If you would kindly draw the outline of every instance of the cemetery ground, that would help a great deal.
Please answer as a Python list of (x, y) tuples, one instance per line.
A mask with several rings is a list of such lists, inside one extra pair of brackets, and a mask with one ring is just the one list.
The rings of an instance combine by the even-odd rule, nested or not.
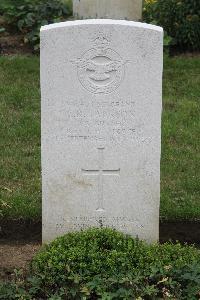
[[(41, 200), (40, 135), (40, 101), (39, 78), (39, 58), (35, 56), (5, 56), (0, 58), (0, 113), (1, 117), (0, 132), (0, 199), (1, 229), (2, 246), (0, 250), (3, 254), (4, 268), (10, 270), (15, 266), (24, 267), (26, 261), (30, 259), (39, 246), (41, 227)], [(199, 117), (200, 109), (200, 61), (199, 57), (178, 57), (170, 58), (166, 56), (164, 62), (163, 103), (162, 130), (161, 188), (161, 240), (174, 239), (185, 240), (198, 243), (200, 232), (200, 203), (199, 199), (200, 189), (200, 162), (199, 143), (200, 121)], [(13, 255), (13, 250), (16, 254), (14, 261), (9, 260)]]

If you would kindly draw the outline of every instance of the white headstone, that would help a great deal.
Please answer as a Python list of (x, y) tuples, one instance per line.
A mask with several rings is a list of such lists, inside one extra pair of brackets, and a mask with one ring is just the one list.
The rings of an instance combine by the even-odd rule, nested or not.
[(64, 233), (89, 227), (108, 226), (150, 242), (158, 240), (159, 225), (160, 167), (162, 75), (162, 41), (163, 37), (161, 28), (156, 26), (133, 22), (108, 20), (86, 20), (60, 23), (42, 27), (41, 32), (41, 81), (42, 103), (42, 170), (43, 192), (43, 241), (47, 242)]
[(95, 18), (116, 19), (133, 20), (137, 21), (142, 19), (142, 6), (143, 0), (73, 0), (73, 11), (74, 17), (80, 19)]

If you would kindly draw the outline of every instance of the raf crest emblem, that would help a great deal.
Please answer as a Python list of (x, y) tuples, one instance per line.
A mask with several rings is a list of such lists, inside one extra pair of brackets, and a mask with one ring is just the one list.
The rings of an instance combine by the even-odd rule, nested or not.
[(117, 52), (109, 48), (110, 40), (110, 36), (105, 34), (100, 33), (91, 39), (95, 47), (83, 53), (82, 57), (72, 61), (77, 67), (78, 77), (80, 82), (84, 88), (93, 93), (98, 94), (103, 93), (107, 94), (112, 92), (118, 88), (124, 76), (125, 67), (126, 61), (123, 60)]

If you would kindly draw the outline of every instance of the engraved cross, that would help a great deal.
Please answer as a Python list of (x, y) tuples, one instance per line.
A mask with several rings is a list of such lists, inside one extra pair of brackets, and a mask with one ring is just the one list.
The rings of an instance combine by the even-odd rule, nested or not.
[(86, 169), (82, 169), (83, 174), (89, 176), (87, 175), (91, 175), (98, 176), (98, 206), (96, 210), (100, 212), (106, 210), (104, 209), (103, 192), (103, 187), (104, 183), (103, 180), (104, 176), (108, 175), (109, 176), (119, 176), (120, 171), (120, 167), (119, 169), (111, 170), (113, 169), (109, 170), (104, 169), (104, 152), (103, 154), (104, 148), (98, 148), (99, 161), (98, 162), (98, 169), (92, 169), (94, 170)]

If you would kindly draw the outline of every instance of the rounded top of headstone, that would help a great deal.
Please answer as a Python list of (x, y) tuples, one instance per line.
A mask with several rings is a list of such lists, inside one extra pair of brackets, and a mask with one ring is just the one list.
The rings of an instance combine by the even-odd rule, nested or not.
[(94, 25), (115, 25), (128, 26), (138, 28), (147, 29), (156, 31), (163, 32), (163, 28), (159, 26), (139, 22), (122, 20), (102, 19), (86, 19), (88, 20), (83, 20), (69, 21), (61, 22), (43, 26), (41, 27), (41, 31), (43, 31), (60, 28), (70, 27), (75, 26)]

